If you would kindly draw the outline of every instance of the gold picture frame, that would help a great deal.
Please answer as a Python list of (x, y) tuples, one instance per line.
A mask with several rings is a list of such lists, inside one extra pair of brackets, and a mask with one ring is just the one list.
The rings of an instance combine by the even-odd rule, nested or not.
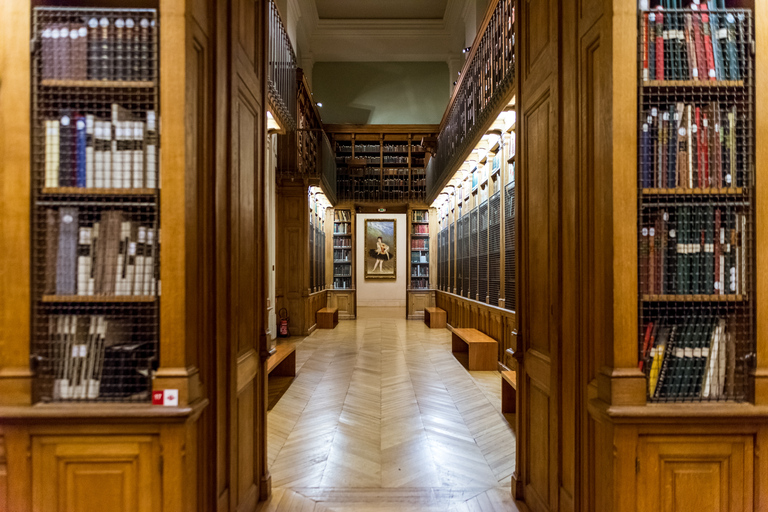
[(364, 234), (364, 280), (397, 280), (397, 225), (395, 219), (366, 219)]

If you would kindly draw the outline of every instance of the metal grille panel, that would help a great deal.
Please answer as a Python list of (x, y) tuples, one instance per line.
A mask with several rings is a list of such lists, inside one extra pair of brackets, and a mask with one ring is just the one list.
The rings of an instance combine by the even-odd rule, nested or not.
[(501, 231), (500, 200), (501, 194), (498, 192), (489, 199), (489, 234), (488, 238), (489, 248), (489, 303), (494, 306), (498, 305), (501, 275), (500, 260), (501, 255), (500, 248), (500, 239)]
[(682, 10), (640, 12), (638, 158), (640, 331), (637, 339), (640, 365), (647, 376), (648, 400), (658, 402), (748, 400), (748, 377), (755, 354), (754, 298), (754, 168), (755, 142), (754, 37), (752, 11), (737, 9), (698, 11)]
[(488, 299), (489, 253), (488, 204), (489, 203), (485, 202), (479, 206), (479, 238), (478, 261), (479, 283), (478, 288), (479, 300), (484, 302)]
[(159, 302), (160, 298), (159, 137), (158, 21), (155, 9), (95, 9), (38, 7), (33, 10), (32, 81), (32, 353), (35, 360), (35, 396), (40, 401), (149, 401), (152, 373), (158, 366)]
[(456, 280), (456, 249), (455, 251), (456, 244), (456, 229), (455, 222), (450, 224), (449, 231), (450, 235), (448, 252), (449, 256), (449, 274), (448, 291), (453, 293)]
[(515, 259), (516, 255), (515, 251), (516, 241), (516, 192), (515, 183), (507, 185), (505, 192), (505, 245), (504, 249), (505, 253), (505, 267), (504, 271), (505, 277), (505, 308), (511, 310), (516, 310), (516, 284)]
[(469, 271), (469, 298), (474, 300), (477, 298), (478, 286), (479, 265), (478, 250), (478, 208), (474, 208), (470, 214), (470, 228), (469, 251), (470, 258)]

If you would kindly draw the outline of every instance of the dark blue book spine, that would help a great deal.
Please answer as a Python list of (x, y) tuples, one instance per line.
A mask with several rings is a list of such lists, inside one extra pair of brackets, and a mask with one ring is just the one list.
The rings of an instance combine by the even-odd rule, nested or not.
[(86, 188), (86, 146), (87, 142), (86, 125), (85, 117), (81, 115), (76, 115), (76, 187), (82, 188)]
[(56, 270), (56, 295), (76, 295), (77, 272), (78, 212), (76, 208), (68, 207), (62, 207), (59, 211), (59, 235)]

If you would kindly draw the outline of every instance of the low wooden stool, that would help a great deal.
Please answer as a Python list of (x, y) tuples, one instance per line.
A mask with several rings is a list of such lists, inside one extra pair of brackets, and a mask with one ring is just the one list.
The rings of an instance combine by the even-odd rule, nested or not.
[(452, 330), (452, 352), (468, 352), (468, 369), (471, 371), (497, 371), (498, 342), (492, 338), (475, 329), (461, 328), (456, 328)]
[(445, 328), (447, 321), (447, 316), (446, 311), (436, 307), (427, 307), (424, 311), (424, 321), (427, 326), (431, 328)]
[(318, 310), (317, 315), (317, 327), (320, 329), (334, 329), (338, 323), (338, 308), (326, 308), (328, 307)]

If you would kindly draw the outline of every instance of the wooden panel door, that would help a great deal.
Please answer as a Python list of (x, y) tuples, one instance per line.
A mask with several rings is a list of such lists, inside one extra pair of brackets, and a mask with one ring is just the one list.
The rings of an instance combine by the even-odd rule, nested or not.
[(519, 65), (518, 70), (518, 125), (521, 129), (518, 141), (518, 228), (519, 282), (517, 302), (520, 316), (519, 336), (520, 370), (518, 374), (518, 393), (520, 397), (518, 420), (518, 459), (513, 488), (518, 498), (523, 498), (533, 512), (558, 510), (558, 458), (559, 420), (558, 405), (560, 329), (560, 206), (558, 141), (559, 105), (558, 33), (560, 4), (555, 0), (523, 0), (518, 3)]
[(754, 484), (753, 480), (754, 464), (754, 439), (750, 436), (642, 436), (638, 448), (638, 497), (637, 510), (652, 510), (662, 512), (748, 512), (753, 510)]
[(43, 436), (32, 438), (32, 488), (35, 510), (39, 512), (100, 512), (108, 510), (112, 512), (160, 512), (161, 482), (159, 439), (151, 436)]
[(266, 497), (271, 489), (266, 462), (266, 360), (268, 356), (267, 335), (266, 202), (265, 183), (266, 161), (266, 2), (262, 0), (221, 0), (217, 3), (216, 144), (216, 253), (222, 256), (217, 263), (217, 317), (224, 320), (217, 324), (217, 485), (217, 511), (249, 511), (254, 509), (258, 500)]

